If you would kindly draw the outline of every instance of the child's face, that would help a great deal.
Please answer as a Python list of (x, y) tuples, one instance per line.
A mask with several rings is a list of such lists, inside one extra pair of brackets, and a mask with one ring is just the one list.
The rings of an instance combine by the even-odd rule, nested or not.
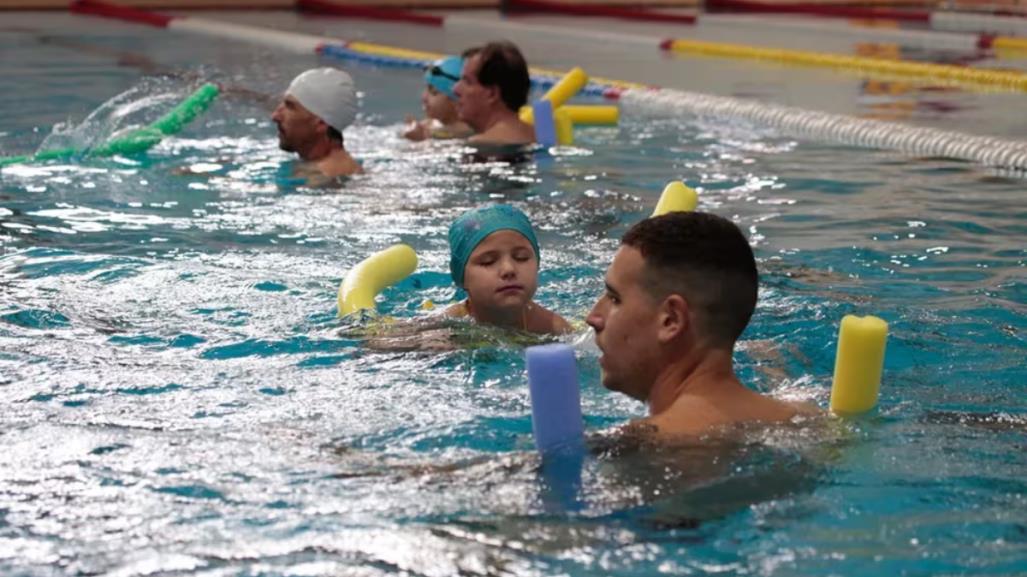
[(487, 236), (472, 252), (464, 272), (464, 287), (475, 309), (484, 313), (515, 310), (522, 308), (532, 299), (537, 289), (538, 259), (530, 242), (521, 234), (512, 230), (501, 230)]
[(435, 87), (428, 85), (423, 91), (421, 99), (423, 108), (427, 117), (446, 123), (453, 122), (457, 117), (457, 111), (455, 103), (446, 96), (445, 93), (438, 91)]

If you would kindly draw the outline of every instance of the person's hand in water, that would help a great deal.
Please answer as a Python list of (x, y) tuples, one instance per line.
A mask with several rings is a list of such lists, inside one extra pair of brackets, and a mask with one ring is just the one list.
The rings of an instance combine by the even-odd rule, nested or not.
[(443, 352), (459, 349), (459, 344), (453, 340), (453, 330), (451, 326), (434, 326), (424, 321), (409, 321), (394, 325), (364, 340), (364, 346), (369, 349), (381, 352), (408, 352), (412, 351)]
[(428, 121), (421, 121), (409, 114), (406, 118), (406, 128), (403, 133), (403, 137), (409, 140), (417, 142), (429, 139), (432, 136), (430, 127), (428, 125)]

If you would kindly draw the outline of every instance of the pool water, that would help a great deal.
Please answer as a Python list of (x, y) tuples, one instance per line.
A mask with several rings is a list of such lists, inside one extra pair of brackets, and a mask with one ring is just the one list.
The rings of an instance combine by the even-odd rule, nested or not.
[[(624, 116), (620, 127), (581, 129), (574, 145), (518, 164), (473, 162), (458, 143), (408, 144), (397, 136), (404, 115), (418, 111), (418, 73), (353, 67), (364, 111), (345, 139), (368, 173), (324, 190), (305, 188), (280, 177), (293, 159), (279, 150), (266, 99), (315, 61), (230, 43), (194, 42), (105, 23), (86, 34), (60, 29), (44, 43), (38, 30), (0, 30), (0, 69), (12, 88), (0, 101), (0, 155), (29, 154), (45, 141), (86, 144), (156, 117), (206, 78), (256, 92), (227, 94), (187, 129), (141, 157), (17, 166), (0, 171), (0, 507), (0, 573), (15, 575), (555, 575), (850, 575), (1021, 574), (1027, 571), (1027, 494), (1025, 365), (1027, 226), (1023, 181), (960, 162), (796, 141), (759, 126), (693, 117)], [(543, 246), (539, 302), (579, 322), (601, 292), (602, 274), (626, 228), (652, 211), (663, 185), (680, 178), (699, 189), (701, 208), (734, 219), (749, 236), (761, 266), (758, 311), (741, 344), (736, 367), (744, 380), (763, 392), (827, 406), (838, 323), (845, 314), (876, 314), (891, 323), (880, 409), (864, 418), (741, 433), (738, 437), (664, 449), (613, 442), (600, 432), (644, 413), (644, 406), (601, 389), (595, 350), (579, 345), (583, 411), (595, 448), (586, 458), (542, 465), (534, 454), (522, 344), (487, 330), (478, 346), (458, 350), (402, 352), (368, 348), (335, 314), (335, 293), (344, 272), (368, 255), (398, 241), (411, 244), (421, 257), (417, 273), (384, 293), (380, 311), (399, 318), (419, 317), (426, 299), (442, 305), (456, 297), (448, 273), (447, 226), (463, 210), (489, 202), (511, 202), (531, 215)]]

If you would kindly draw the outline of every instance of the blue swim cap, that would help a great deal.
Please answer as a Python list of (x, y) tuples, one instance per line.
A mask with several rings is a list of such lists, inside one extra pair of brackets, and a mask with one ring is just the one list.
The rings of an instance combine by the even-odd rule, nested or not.
[(455, 85), (459, 80), (462, 74), (463, 58), (456, 56), (452, 56), (435, 61), (425, 72), (425, 79), (426, 83), (432, 86), (447, 96), (450, 100), (456, 100), (457, 98), (454, 92)]
[(474, 249), (489, 235), (500, 230), (513, 230), (524, 236), (532, 245), (536, 258), (540, 260), (539, 246), (531, 224), (527, 216), (521, 211), (509, 205), (494, 205), (468, 211), (462, 215), (450, 226), (448, 236), (451, 254), (450, 265), (451, 275), (457, 286), (463, 287), (465, 267)]

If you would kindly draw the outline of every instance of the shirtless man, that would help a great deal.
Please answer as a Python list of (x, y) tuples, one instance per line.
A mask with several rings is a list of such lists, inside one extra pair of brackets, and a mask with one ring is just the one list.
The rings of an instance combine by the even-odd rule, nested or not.
[(631, 425), (628, 429), (662, 436), (699, 435), (724, 427), (751, 422), (772, 423), (785, 422), (800, 414), (814, 414), (816, 408), (776, 400), (747, 389), (734, 374), (732, 360), (735, 343), (749, 322), (756, 306), (758, 277), (753, 252), (741, 231), (730, 221), (708, 213), (678, 212), (644, 220), (627, 231), (606, 275), (606, 291), (589, 314), (586, 322), (595, 330), (604, 386), (649, 404), (649, 416)]
[(530, 87), (530, 80), (525, 60), (517, 47), (510, 42), (492, 42), (478, 48), (472, 48), (464, 53), (464, 64), (460, 79), (454, 88), (460, 118), (474, 129), (476, 134), (469, 139), (470, 143), (509, 145), (529, 144), (535, 142), (535, 129), (518, 118), (519, 109), (526, 104)]
[(314, 176), (331, 178), (356, 174), (362, 172), (361, 166), (345, 149), (342, 131), (354, 121), (358, 105), (355, 87), (351, 77), (343, 71), (331, 68), (319, 68), (305, 71), (293, 80), (271, 117), (278, 127), (279, 145), (282, 150), (297, 153), (310, 169)]

